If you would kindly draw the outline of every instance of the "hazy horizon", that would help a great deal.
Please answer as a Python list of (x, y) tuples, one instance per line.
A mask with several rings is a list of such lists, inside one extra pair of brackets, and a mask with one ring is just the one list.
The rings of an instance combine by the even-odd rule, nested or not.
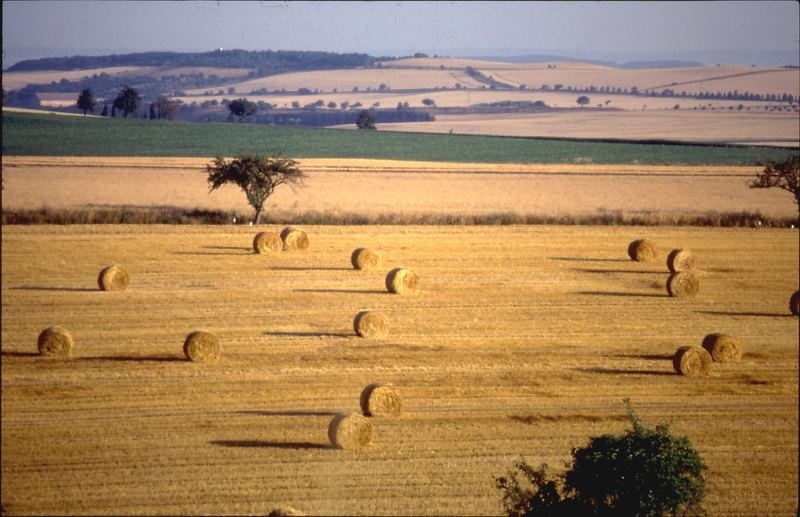
[(22, 59), (157, 51), (196, 52), (219, 48), (253, 50), (299, 50), (366, 53), (375, 56), (402, 56), (419, 52), (457, 57), (510, 56), (537, 54), (620, 62), (643, 60), (674, 60), (769, 65), (798, 65), (800, 55), (797, 1), (745, 2), (185, 2), (15, 1), (3, 1), (3, 69)]

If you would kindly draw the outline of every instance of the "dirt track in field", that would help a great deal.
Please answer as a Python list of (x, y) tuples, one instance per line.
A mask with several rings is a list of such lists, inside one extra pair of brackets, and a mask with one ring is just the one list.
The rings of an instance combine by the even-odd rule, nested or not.
[[(458, 164), (372, 160), (300, 159), (301, 168), (309, 175), (305, 189), (295, 191), (283, 186), (268, 200), (265, 209), (287, 213), (302, 211), (353, 212), (371, 215), (391, 213), (485, 214), (499, 212), (553, 216), (593, 215), (618, 211), (634, 215), (706, 214), (747, 211), (773, 217), (793, 217), (797, 210), (789, 194), (779, 190), (750, 189), (748, 185), (760, 167), (605, 165), (579, 164)], [(227, 186), (209, 195), (205, 165), (211, 159), (189, 158), (8, 157), (3, 160), (4, 181), (3, 206), (10, 209), (69, 208), (92, 206), (171, 206), (251, 212), (244, 195), (237, 188)]]
[[(8, 514), (265, 514), (283, 504), (311, 514), (501, 514), (500, 499), (494, 483), (521, 453), (534, 465), (545, 462), (557, 470), (591, 436), (627, 428), (622, 398), (629, 397), (644, 423), (669, 422), (674, 433), (688, 436), (709, 466), (706, 505), (710, 515), (797, 515), (798, 477), (798, 320), (788, 315), (788, 297), (798, 284), (798, 230), (599, 227), (306, 227), (312, 245), (307, 252), (262, 256), (251, 253), (252, 229), (239, 227), (175, 226), (2, 227), (2, 506)], [(363, 453), (330, 449), (326, 428), (335, 411), (356, 411), (361, 388), (372, 382), (393, 383), (403, 395), (405, 411), (400, 420), (375, 419), (376, 443)], [(673, 373), (670, 357), (679, 346), (698, 343), (709, 332), (726, 332), (741, 338), (745, 353), (741, 364), (716, 365), (710, 378), (688, 379)], [(666, 297), (664, 255), (675, 246), (692, 248), (700, 258), (702, 285), (697, 299), (679, 300)], [(182, 338), (198, 327), (218, 333), (223, 354), (216, 364), (198, 365), (181, 360)], [(45, 359), (35, 354), (38, 331), (55, 323), (71, 329), (77, 342), (70, 360)], [(391, 319), (390, 337), (381, 341), (357, 338), (351, 318), (362, 309), (383, 309)], [(386, 294), (383, 274), (399, 264), (419, 272), (423, 291), (409, 298)], [(119, 293), (97, 291), (97, 272), (112, 261), (124, 265), (132, 275), (129, 290)], [(360, 246), (375, 247), (383, 256), (382, 271), (361, 273), (350, 269), (350, 252)], [(645, 236), (661, 249), (658, 262), (634, 264), (625, 256), (629, 241)]]

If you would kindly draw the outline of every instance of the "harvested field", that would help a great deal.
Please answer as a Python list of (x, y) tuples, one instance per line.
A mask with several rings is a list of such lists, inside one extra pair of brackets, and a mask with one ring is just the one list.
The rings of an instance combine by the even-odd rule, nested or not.
[[(266, 212), (292, 213), (301, 210), (374, 214), (407, 213), (485, 214), (509, 211), (549, 216), (594, 215), (619, 211), (668, 219), (676, 215), (755, 211), (766, 216), (792, 218), (797, 212), (790, 195), (776, 189), (750, 189), (747, 184), (761, 168), (724, 166), (672, 166), (563, 164), (466, 164), (347, 159), (300, 159), (300, 166), (309, 176), (304, 190), (278, 189), (265, 206)], [(205, 166), (211, 159), (187, 158), (7, 157), (3, 161), (3, 208), (19, 209), (120, 206), (174, 206), (192, 208), (236, 210), (251, 213), (243, 192), (229, 185), (209, 194)]]
[[(308, 514), (500, 515), (501, 507), (493, 476), (503, 475), (519, 455), (559, 470), (574, 446), (585, 445), (588, 437), (628, 428), (622, 399), (628, 397), (644, 423), (668, 422), (675, 434), (688, 436), (709, 466), (706, 505), (710, 516), (796, 515), (798, 495), (798, 328), (785, 303), (798, 284), (798, 230), (649, 227), (647, 236), (666, 250), (684, 246), (703, 256), (703, 289), (695, 299), (671, 300), (662, 289), (667, 273), (663, 262), (633, 263), (626, 255), (627, 244), (641, 236), (641, 227), (303, 227), (314, 244), (306, 253), (253, 254), (251, 227), (97, 226), (2, 226), (2, 506), (8, 514), (264, 514), (286, 505)], [(402, 417), (374, 420), (373, 445), (359, 451), (333, 449), (327, 427), (335, 414), (358, 412), (360, 392), (370, 383), (393, 384), (403, 395)], [(710, 329), (735, 335), (748, 345), (740, 363), (715, 364), (710, 377), (690, 378), (675, 374), (671, 359), (677, 347), (697, 344)], [(384, 291), (384, 272), (357, 272), (349, 262), (353, 247), (364, 242), (379, 244), (386, 269), (402, 264), (425, 276), (425, 288), (415, 297), (394, 297)], [(199, 327), (217, 335), (225, 350), (215, 363), (186, 362), (181, 345), (187, 333)], [(392, 334), (384, 341), (366, 341), (352, 334), (353, 313), (366, 307), (392, 315)], [(71, 358), (40, 357), (37, 351), (37, 334), (51, 324), (69, 328), (76, 342)], [(136, 282), (113, 297), (96, 289), (97, 270), (114, 261), (125, 265)]]
[(712, 142), (757, 145), (800, 146), (800, 116), (795, 112), (767, 112), (759, 108), (745, 111), (732, 110), (704, 111), (693, 110), (683, 102), (672, 99), (671, 107), (677, 103), (683, 107), (679, 110), (665, 109), (638, 111), (547, 112), (538, 114), (452, 115), (437, 115), (436, 121), (427, 122), (384, 123), (379, 125), (380, 130), (443, 133), (451, 131), (458, 134), (554, 137), (567, 138), (658, 139), (689, 142)]

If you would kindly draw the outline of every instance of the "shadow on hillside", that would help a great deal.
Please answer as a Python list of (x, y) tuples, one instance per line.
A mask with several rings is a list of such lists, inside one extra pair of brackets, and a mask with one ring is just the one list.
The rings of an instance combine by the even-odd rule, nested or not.
[(554, 260), (576, 262), (631, 262), (631, 259), (613, 258), (593, 258), (571, 257), (548, 257), (549, 259)]
[(95, 288), (81, 288), (59, 287), (31, 286), (20, 286), (18, 287), (10, 287), (11, 290), (43, 291), (51, 291), (74, 292), (97, 292), (101, 291), (99, 287)]
[(713, 315), (722, 316), (742, 316), (763, 317), (786, 318), (790, 318), (797, 317), (793, 315), (785, 313), (773, 313), (751, 312), (736, 312), (714, 311), (696, 311), (696, 313), (701, 314)]
[(585, 295), (602, 296), (627, 297), (637, 297), (660, 298), (669, 298), (668, 294), (635, 293), (621, 292), (590, 291), (580, 291), (575, 294)]
[(331, 417), (336, 416), (339, 412), (329, 411), (299, 410), (242, 410), (235, 413), (263, 416), (299, 416), (322, 417)]
[(322, 293), (325, 294), (339, 294), (343, 293), (348, 294), (389, 294), (388, 291), (382, 290), (359, 290), (337, 289), (294, 289), (294, 292)]
[(335, 447), (329, 444), (322, 444), (307, 442), (279, 442), (256, 440), (212, 440), (210, 444), (224, 447), (237, 448), (267, 448), (290, 449), (334, 449)]
[(278, 331), (273, 332), (263, 332), (265, 336), (294, 337), (340, 337), (344, 338), (353, 336), (355, 334), (340, 333), (318, 332), (296, 332)]
[(649, 370), (632, 370), (609, 368), (591, 367), (593, 368), (575, 368), (574, 370), (586, 373), (595, 373), (609, 375), (645, 375), (668, 376), (678, 375), (675, 371)]

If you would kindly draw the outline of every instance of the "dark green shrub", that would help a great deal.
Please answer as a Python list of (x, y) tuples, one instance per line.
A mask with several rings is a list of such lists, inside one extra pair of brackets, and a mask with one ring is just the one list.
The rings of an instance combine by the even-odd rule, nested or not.
[(548, 477), (546, 464), (534, 469), (521, 457), (506, 476), (497, 478), (497, 487), (503, 491), (502, 503), (507, 514), (513, 517), (577, 516), (592, 515), (614, 517), (643, 516), (650, 517), (703, 514), (700, 504), (703, 497), (705, 484), (702, 472), (706, 467), (687, 437), (674, 437), (664, 423), (652, 428), (644, 427), (626, 401), (633, 428), (621, 435), (606, 434), (592, 438), (586, 447), (572, 449), (573, 459), (566, 472), (558, 476)]

